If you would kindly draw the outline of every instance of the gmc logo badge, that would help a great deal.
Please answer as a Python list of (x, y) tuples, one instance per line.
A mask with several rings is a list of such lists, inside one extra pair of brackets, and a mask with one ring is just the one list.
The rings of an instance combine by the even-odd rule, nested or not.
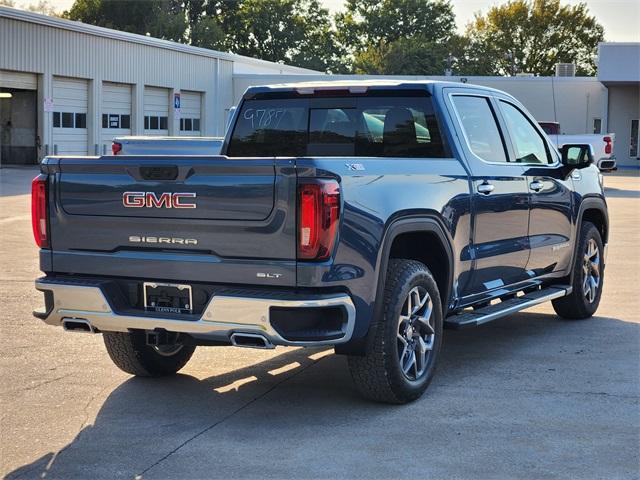
[(158, 194), (154, 192), (124, 192), (122, 196), (122, 202), (124, 207), (131, 208), (184, 208), (193, 209), (197, 208), (195, 202), (187, 199), (196, 199), (196, 193), (190, 192), (186, 192), (174, 193), (166, 192)]

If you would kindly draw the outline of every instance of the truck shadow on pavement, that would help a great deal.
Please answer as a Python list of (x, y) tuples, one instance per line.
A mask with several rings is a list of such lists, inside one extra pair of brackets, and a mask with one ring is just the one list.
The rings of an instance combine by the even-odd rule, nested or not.
[[(197, 478), (208, 468), (208, 477), (261, 476), (264, 472), (249, 469), (241, 473), (225, 470), (230, 457), (252, 463), (250, 451), (279, 449), (285, 441), (291, 448), (312, 447), (318, 440), (318, 429), (325, 429), (326, 442), (349, 435), (367, 435), (368, 429), (384, 424), (404, 428), (386, 418), (426, 413), (436, 415), (466, 408), (464, 404), (452, 405), (449, 388), (469, 388), (469, 384), (492, 389), (505, 396), (514, 391), (567, 388), (584, 383), (594, 373), (588, 365), (574, 359), (600, 355), (607, 347), (594, 332), (606, 329), (618, 335), (637, 338), (639, 325), (612, 318), (598, 317), (583, 321), (564, 321), (551, 314), (522, 313), (474, 329), (445, 332), (443, 355), (434, 382), (421, 400), (405, 406), (378, 405), (361, 399), (352, 386), (345, 359), (322, 350), (289, 350), (266, 361), (213, 377), (198, 379), (183, 373), (167, 379), (129, 378), (111, 392), (91, 425), (85, 425), (68, 445), (8, 474), (5, 478), (131, 478)], [(173, 473), (166, 459), (182, 462), (179, 470)], [(472, 412), (477, 417), (484, 416), (481, 410)], [(279, 470), (276, 475), (286, 475), (286, 470)], [(470, 395), (462, 390), (454, 395)], [(227, 463), (219, 465), (225, 455)]]

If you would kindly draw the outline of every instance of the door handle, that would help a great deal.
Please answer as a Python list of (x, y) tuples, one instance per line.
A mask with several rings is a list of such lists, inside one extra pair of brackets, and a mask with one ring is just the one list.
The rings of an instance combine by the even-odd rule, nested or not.
[(534, 181), (530, 183), (530, 189), (536, 192), (538, 192), (544, 188), (544, 186), (542, 182), (538, 181)]
[(491, 193), (495, 188), (495, 186), (485, 181), (477, 186), (477, 191), (480, 193), (487, 195)]

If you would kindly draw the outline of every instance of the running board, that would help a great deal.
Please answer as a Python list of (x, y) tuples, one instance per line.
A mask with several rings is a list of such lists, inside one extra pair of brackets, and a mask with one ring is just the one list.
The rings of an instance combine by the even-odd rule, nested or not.
[(459, 314), (453, 315), (445, 320), (444, 325), (449, 328), (458, 329), (475, 326), (495, 320), (548, 301), (571, 294), (572, 287), (568, 285), (553, 285), (543, 289), (532, 292), (525, 295), (507, 300), (475, 310), (464, 310)]

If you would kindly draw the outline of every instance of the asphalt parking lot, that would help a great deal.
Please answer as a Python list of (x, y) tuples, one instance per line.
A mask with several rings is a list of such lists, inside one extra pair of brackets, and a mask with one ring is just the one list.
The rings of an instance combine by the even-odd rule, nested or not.
[(173, 378), (157, 380), (133, 378), (119, 371), (109, 360), (99, 335), (68, 334), (32, 318), (31, 309), (40, 305), (41, 296), (32, 286), (39, 273), (31, 231), (29, 189), (35, 169), (0, 169), (0, 283), (2, 303), (0, 366), (0, 472), (4, 478), (112, 479), (209, 478), (458, 478), (481, 479), (539, 478), (619, 479), (640, 478), (640, 176), (630, 171), (605, 177), (612, 226), (603, 300), (597, 317), (584, 321), (562, 321), (547, 305), (471, 330), (446, 332), (443, 357), (433, 384), (421, 400), (406, 406), (383, 406), (362, 401), (353, 389), (344, 358), (332, 354), (330, 350), (277, 349), (272, 351), (225, 348), (200, 348), (183, 371)]

